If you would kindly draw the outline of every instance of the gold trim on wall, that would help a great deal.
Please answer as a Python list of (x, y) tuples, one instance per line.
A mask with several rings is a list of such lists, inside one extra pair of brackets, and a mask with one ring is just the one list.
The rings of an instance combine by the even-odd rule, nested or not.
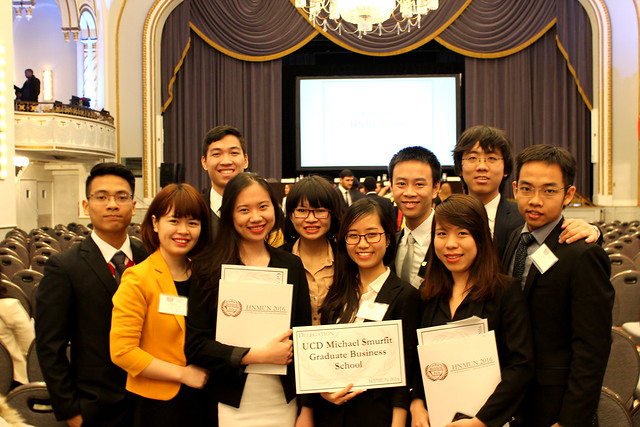
[(115, 69), (116, 113), (115, 119), (116, 133), (116, 161), (120, 160), (120, 85), (120, 72), (119, 68), (120, 56), (119, 47), (120, 31), (120, 27), (124, 10), (126, 6), (127, 0), (123, 0), (118, 16), (116, 26), (115, 49)]

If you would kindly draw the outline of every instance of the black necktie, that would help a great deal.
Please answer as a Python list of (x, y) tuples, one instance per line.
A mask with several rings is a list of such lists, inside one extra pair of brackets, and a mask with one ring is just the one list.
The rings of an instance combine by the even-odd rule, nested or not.
[(121, 251), (117, 251), (113, 256), (111, 260), (115, 267), (115, 275), (114, 275), (116, 283), (119, 285), (121, 280), (122, 275), (126, 267), (125, 261), (127, 260), (126, 255)]
[(525, 267), (525, 263), (527, 256), (527, 248), (532, 244), (534, 240), (534, 236), (529, 232), (525, 232), (521, 234), (520, 240), (515, 253), (513, 272), (512, 276), (521, 282), (524, 273)]

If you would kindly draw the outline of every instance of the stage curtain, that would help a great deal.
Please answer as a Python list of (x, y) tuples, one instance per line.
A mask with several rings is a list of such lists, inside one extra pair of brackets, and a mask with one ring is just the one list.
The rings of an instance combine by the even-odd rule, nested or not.
[[(200, 156), (200, 141), (209, 128), (218, 124), (231, 124), (243, 130), (249, 145), (250, 169), (269, 177), (279, 178), (281, 173), (281, 67), (279, 59), (301, 47), (315, 36), (325, 36), (341, 46), (367, 55), (390, 55), (409, 51), (434, 38), (448, 48), (465, 55), (465, 92), (466, 127), (480, 123), (502, 127), (511, 135), (517, 150), (532, 143), (549, 142), (569, 148), (579, 159), (579, 190), (590, 196), (590, 163), (589, 112), (592, 100), (591, 24), (578, 0), (440, 0), (440, 8), (422, 19), (421, 27), (401, 36), (369, 34), (360, 38), (353, 34), (326, 33), (312, 26), (289, 0), (186, 0), (170, 16), (164, 28), (162, 47), (162, 75), (165, 134), (165, 161), (185, 163), (188, 181), (203, 186), (207, 181), (197, 161)], [(539, 104), (548, 97), (548, 104)]]

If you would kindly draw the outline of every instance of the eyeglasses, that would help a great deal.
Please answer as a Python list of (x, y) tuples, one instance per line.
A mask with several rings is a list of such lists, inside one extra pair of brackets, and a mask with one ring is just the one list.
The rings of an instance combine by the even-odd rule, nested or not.
[(363, 237), (367, 243), (372, 244), (377, 243), (381, 241), (381, 237), (387, 233), (381, 231), (380, 233), (374, 232), (364, 234), (349, 233), (345, 236), (345, 240), (348, 245), (357, 245)]
[(113, 197), (116, 203), (119, 205), (125, 204), (129, 202), (133, 199), (133, 195), (123, 191), (112, 195), (107, 192), (99, 192), (89, 195), (89, 198), (93, 200), (97, 204), (101, 205), (105, 205), (109, 203), (109, 200)]
[(304, 219), (308, 218), (309, 214), (312, 213), (316, 219), (327, 219), (330, 213), (329, 209), (320, 208), (316, 209), (300, 208), (295, 208), (293, 212), (293, 216), (300, 219)]
[(540, 192), (541, 196), (549, 199), (553, 198), (562, 191), (566, 190), (572, 186), (570, 185), (561, 188), (545, 187), (541, 188), (537, 188), (525, 185), (519, 185), (517, 188), (517, 195), (524, 197), (532, 197), (538, 192)]
[(470, 156), (466, 158), (461, 159), (469, 164), (474, 165), (478, 163), (482, 160), (486, 163), (492, 165), (497, 163), (499, 161), (504, 159), (499, 157), (494, 156), (482, 157), (474, 156)]

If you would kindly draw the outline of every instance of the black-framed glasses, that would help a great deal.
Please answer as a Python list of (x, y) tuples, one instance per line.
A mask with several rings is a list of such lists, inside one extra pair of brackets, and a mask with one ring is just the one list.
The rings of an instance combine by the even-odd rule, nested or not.
[(474, 165), (480, 162), (480, 161), (484, 161), (485, 163), (493, 165), (502, 160), (504, 159), (496, 156), (478, 157), (480, 156), (469, 156), (461, 159), (469, 164)]
[(357, 245), (360, 241), (363, 237), (367, 243), (372, 244), (380, 242), (383, 235), (387, 234), (384, 232), (370, 232), (365, 234), (349, 233), (345, 235), (345, 240), (348, 245)]
[(293, 216), (300, 219), (304, 219), (308, 218), (309, 214), (312, 213), (316, 219), (325, 219), (329, 217), (330, 212), (328, 209), (322, 208), (313, 209), (305, 208), (295, 208), (293, 212)]
[(532, 197), (538, 192), (540, 192), (541, 196), (545, 198), (553, 198), (561, 192), (571, 187), (571, 185), (566, 186), (558, 188), (554, 187), (548, 187), (536, 188), (531, 186), (525, 185), (517, 185), (517, 195), (524, 197)]
[(110, 199), (113, 197), (116, 203), (120, 205), (125, 204), (129, 202), (133, 199), (133, 195), (127, 192), (123, 191), (112, 194), (105, 191), (102, 191), (89, 195), (89, 198), (93, 200), (97, 204), (108, 204)]

